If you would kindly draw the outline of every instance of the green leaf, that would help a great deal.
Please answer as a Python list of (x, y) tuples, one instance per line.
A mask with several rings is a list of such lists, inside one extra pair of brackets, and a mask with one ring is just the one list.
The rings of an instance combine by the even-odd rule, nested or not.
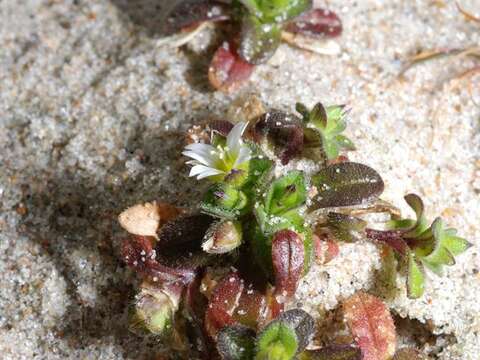
[(327, 158), (327, 159), (331, 160), (337, 158), (339, 155), (340, 150), (339, 146), (336, 141), (331, 141), (328, 137), (323, 134), (322, 135), (322, 147), (324, 151)]
[(310, 118), (310, 112), (306, 106), (302, 103), (296, 103), (295, 108), (298, 113), (301, 114), (304, 122), (308, 122)]
[(419, 298), (423, 295), (424, 291), (424, 283), (425, 279), (424, 270), (421, 264), (417, 261), (415, 256), (413, 253), (409, 253), (408, 263), (407, 284), (407, 294), (409, 298)]
[(309, 208), (314, 210), (321, 208), (349, 206), (356, 205), (374, 200), (383, 192), (384, 184), (379, 174), (371, 168), (362, 164), (350, 162), (343, 162), (345, 163), (334, 164), (322, 169), (312, 177), (312, 182), (317, 188), (318, 194), (313, 200), (312, 206)]
[(339, 147), (346, 150), (351, 151), (357, 150), (356, 149), (356, 148), (352, 141), (350, 139), (343, 135), (336, 135), (334, 138)]
[(268, 191), (265, 201), (265, 209), (267, 213), (275, 215), (282, 214), (291, 209), (296, 208), (305, 203), (307, 197), (306, 182), (303, 172), (299, 171), (291, 171), (286, 175), (275, 180)]
[(248, 199), (244, 193), (232, 186), (225, 184), (216, 184), (209, 189), (205, 195), (203, 200), (200, 205), (202, 212), (212, 215), (212, 216), (229, 219), (235, 219), (243, 215), (247, 209)]
[(271, 360), (291, 360), (299, 352), (303, 351), (310, 342), (315, 332), (315, 320), (307, 313), (300, 309), (293, 309), (284, 312), (275, 320), (268, 324), (260, 333), (257, 338), (257, 354), (255, 359), (260, 360), (266, 359)]
[(310, 113), (309, 119), (310, 123), (316, 127), (316, 128), (324, 130), (327, 126), (327, 114), (325, 108), (321, 103), (317, 103), (313, 108)]
[(423, 233), (428, 229), (428, 224), (426, 219), (424, 215), (424, 206), (423, 202), (419, 196), (415, 194), (407, 194), (404, 198), (407, 203), (414, 211), (416, 215), (416, 222), (414, 226), (404, 235), (407, 237), (414, 237), (418, 236)]
[(256, 65), (264, 63), (273, 56), (281, 41), (281, 29), (277, 24), (271, 23), (263, 23), (253, 16), (249, 16), (244, 19), (242, 25), (241, 40), (238, 53), (246, 62)]
[(272, 168), (273, 162), (265, 156), (256, 156), (250, 159), (249, 166), (249, 171), (247, 180), (244, 186), (245, 187), (255, 186), (258, 189), (264, 186), (264, 181), (265, 183), (268, 176), (268, 174)]
[(452, 255), (456, 256), (464, 252), (470, 248), (473, 245), (465, 239), (460, 237), (456, 236), (456, 229), (449, 229), (445, 230), (443, 237), (443, 245)]
[(432, 224), (431, 229), (433, 234), (434, 242), (434, 247), (432, 252), (428, 255), (422, 258), (432, 264), (437, 265), (455, 265), (455, 260), (451, 252), (445, 247), (443, 243), (445, 238), (445, 234), (443, 228), (443, 224), (440, 218), (437, 218)]
[(322, 146), (323, 141), (321, 132), (316, 129), (312, 128), (304, 128), (304, 146), (308, 148), (317, 148)]
[(223, 360), (250, 360), (254, 357), (255, 351), (255, 331), (247, 327), (240, 325), (235, 325), (222, 328), (217, 335), (217, 349)]
[(269, 324), (260, 334), (257, 340), (257, 353), (255, 357), (256, 360), (292, 360), (296, 353), (298, 348), (298, 343), (295, 331), (286, 324), (280, 321), (277, 321)]
[(261, 16), (259, 16), (263, 22), (271, 22), (282, 23), (293, 18), (298, 16), (311, 8), (312, 4), (312, 0), (257, 0), (256, 3), (258, 8), (261, 13)]

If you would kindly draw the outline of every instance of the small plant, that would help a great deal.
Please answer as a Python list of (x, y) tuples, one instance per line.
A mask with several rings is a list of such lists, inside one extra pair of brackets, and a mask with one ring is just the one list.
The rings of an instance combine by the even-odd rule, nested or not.
[(407, 288), (409, 297), (414, 298), (422, 297), (424, 291), (425, 267), (439, 276), (443, 275), (443, 267), (455, 265), (455, 257), (468, 249), (471, 245), (468, 241), (456, 235), (457, 231), (451, 228), (445, 228), (442, 219), (438, 218), (429, 226), (424, 214), (424, 204), (420, 197), (414, 194), (405, 195), (405, 200), (414, 211), (416, 215), (416, 220), (410, 219), (398, 219), (392, 220), (387, 224), (390, 230), (380, 231), (366, 228), (366, 234), (368, 238), (382, 242), (394, 249), (398, 255), (406, 260), (408, 264)]
[[(315, 350), (307, 348), (314, 334), (313, 319), (301, 309), (287, 310), (302, 278), (315, 262), (327, 262), (339, 253), (337, 241), (354, 241), (365, 237), (396, 251), (408, 270), (408, 297), (421, 297), (424, 287), (424, 267), (440, 275), (443, 265), (454, 265), (454, 258), (469, 247), (469, 243), (437, 219), (429, 226), (424, 217), (423, 204), (417, 195), (407, 195), (406, 200), (416, 213), (416, 220), (402, 218), (396, 208), (379, 198), (385, 186), (379, 173), (366, 165), (348, 161), (343, 152), (355, 150), (353, 144), (343, 133), (346, 127), (344, 106), (324, 106), (319, 103), (310, 110), (298, 103), (296, 108), (299, 115), (270, 110), (251, 122), (230, 123), (225, 121), (211, 123), (207, 136), (197, 137), (199, 141), (187, 145), (183, 153), (191, 167), (190, 176), (209, 183), (203, 198), (191, 208), (180, 209), (162, 202), (135, 205), (119, 215), (119, 223), (132, 235), (122, 245), (122, 258), (143, 280), (132, 313), (132, 328), (170, 339), (169, 345), (177, 349), (181, 357), (193, 357), (233, 359), (309, 359), (386, 360), (395, 355), (395, 330), (387, 309), (381, 301), (367, 294), (359, 293), (344, 303), (344, 321), (352, 335), (349, 344), (327, 343)], [(373, 230), (364, 216), (376, 212), (392, 214), (384, 230)], [(287, 163), (296, 159), (310, 161), (312, 170), (302, 171)], [(381, 334), (374, 331), (375, 327), (385, 329)], [(361, 327), (365, 324), (375, 324), (366, 330)], [(401, 359), (410, 351), (395, 356)], [(188, 344), (196, 344), (195, 352)]]
[(323, 54), (338, 53), (338, 46), (323, 47), (319, 40), (340, 35), (342, 28), (339, 18), (332, 12), (312, 7), (312, 0), (235, 0), (231, 1), (197, 0), (188, 0), (176, 4), (170, 11), (166, 18), (164, 29), (167, 34), (177, 34), (165, 41), (174, 46), (180, 46), (191, 40), (205, 25), (213, 22), (222, 23), (224, 27), (223, 32), (227, 34), (227, 41), (220, 46), (213, 57), (209, 70), (209, 81), (217, 89), (227, 92), (235, 90), (240, 85), (249, 78), (255, 66), (268, 61), (275, 52), (282, 40), (297, 47)]

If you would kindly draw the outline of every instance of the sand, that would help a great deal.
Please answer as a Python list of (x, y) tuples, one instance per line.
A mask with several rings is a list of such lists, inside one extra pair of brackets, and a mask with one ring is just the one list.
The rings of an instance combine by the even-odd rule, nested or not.
[[(441, 360), (477, 360), (480, 349), (480, 260), (478, 248), (480, 241), (480, 75), (453, 77), (475, 64), (472, 59), (440, 59), (417, 66), (399, 78), (403, 60), (423, 49), (471, 46), (480, 42), (480, 25), (465, 21), (451, 1), (431, 0), (405, 1), (328, 1), (328, 6), (339, 14), (344, 24), (344, 35), (337, 41), (342, 50), (338, 56), (317, 56), (283, 45), (269, 63), (258, 67), (250, 83), (236, 94), (226, 95), (210, 90), (205, 72), (216, 36), (207, 28), (194, 43), (181, 50), (161, 47), (154, 5), (166, 6), (167, 1), (128, 0), (5, 0), (0, 3), (0, 349), (2, 359), (148, 359), (155, 350), (156, 341), (131, 334), (127, 328), (127, 309), (134, 295), (135, 278), (118, 259), (118, 246), (125, 234), (114, 220), (121, 210), (140, 201), (159, 199), (178, 204), (194, 204), (203, 188), (190, 179), (180, 154), (185, 128), (211, 117), (224, 117), (231, 103), (255, 94), (271, 107), (291, 109), (296, 102), (346, 103), (351, 109), (348, 133), (359, 149), (351, 158), (376, 168), (386, 181), (385, 197), (408, 211), (401, 197), (411, 191), (423, 195), (430, 218), (439, 214), (475, 245), (440, 279), (431, 274), (424, 299), (413, 301), (406, 299), (402, 278), (398, 282), (399, 290), (386, 298), (397, 319), (407, 318), (401, 328), (419, 327), (430, 333), (429, 341), (417, 340), (418, 344)], [(341, 255), (328, 265), (313, 268), (296, 295), (305, 308), (318, 316), (358, 289), (372, 290), (380, 267), (378, 249), (370, 243), (341, 244)], [(478, 1), (464, 0), (464, 7), (480, 13)]]

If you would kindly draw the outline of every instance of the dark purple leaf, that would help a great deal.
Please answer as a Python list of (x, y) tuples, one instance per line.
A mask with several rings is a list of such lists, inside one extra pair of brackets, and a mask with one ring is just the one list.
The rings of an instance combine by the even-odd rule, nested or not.
[(250, 360), (254, 358), (255, 337), (256, 333), (253, 329), (240, 325), (234, 325), (223, 328), (218, 334), (217, 341), (217, 348), (222, 360)]
[(168, 34), (172, 34), (182, 30), (189, 29), (198, 25), (203, 22), (210, 21), (222, 21), (230, 19), (230, 13), (227, 5), (215, 1), (207, 0), (184, 0), (182, 1), (178, 1), (168, 14), (164, 26), (164, 32)]
[(153, 251), (151, 239), (141, 236), (135, 236), (130, 239), (124, 241), (122, 245), (122, 257), (127, 265), (137, 272), (146, 277), (153, 282), (174, 282), (179, 281), (183, 283), (189, 283), (195, 276), (195, 271), (188, 267), (179, 267), (175, 268), (163, 265), (157, 261), (155, 251)]
[(409, 248), (407, 242), (403, 238), (404, 231), (394, 230), (388, 230), (384, 231), (367, 228), (365, 232), (368, 239), (380, 242), (386, 244), (394, 250), (401, 255), (406, 256)]
[(200, 249), (204, 236), (214, 219), (208, 215), (202, 214), (195, 214), (193, 215), (189, 215), (181, 216), (165, 224), (159, 231), (157, 249), (160, 252), (175, 248), (187, 248), (191, 250)]
[(287, 297), (293, 296), (297, 288), (298, 283), (303, 272), (304, 266), (304, 245), (302, 240), (298, 234), (290, 230), (282, 230), (274, 234), (272, 241), (272, 256), (273, 268), (275, 279), (275, 290), (277, 294)]
[(301, 154), (304, 144), (304, 138), (302, 122), (297, 116), (277, 111), (272, 111), (261, 116), (257, 122), (254, 129), (254, 139), (258, 142), (265, 138), (274, 145), (280, 153), (279, 156), (283, 164), (287, 164), (292, 158)]
[(314, 199), (312, 209), (358, 205), (376, 199), (383, 192), (384, 186), (383, 180), (377, 172), (368, 166), (359, 163), (349, 162), (342, 162), (344, 163), (333, 164), (324, 168), (312, 177), (312, 182), (317, 188), (318, 193)]
[(294, 329), (297, 336), (298, 343), (298, 347), (297, 352), (303, 351), (309, 344), (313, 338), (315, 331), (315, 322), (312, 316), (308, 314), (308, 313), (301, 309), (293, 309), (284, 312), (280, 314), (280, 316), (274, 321), (279, 321), (288, 324), (290, 328)]
[(249, 79), (254, 69), (254, 65), (249, 64), (239, 57), (233, 45), (226, 42), (217, 49), (210, 64), (208, 77), (211, 84), (214, 88), (224, 92), (232, 92), (238, 88)]
[(234, 125), (230, 122), (226, 120), (214, 120), (208, 124), (209, 130), (214, 131), (223, 136), (226, 137), (228, 134), (232, 129)]
[(340, 19), (334, 12), (323, 9), (314, 9), (303, 14), (295, 19), (286, 26), (285, 30), (289, 32), (297, 34), (297, 33), (312, 37), (334, 37), (339, 36), (342, 32), (342, 24)]

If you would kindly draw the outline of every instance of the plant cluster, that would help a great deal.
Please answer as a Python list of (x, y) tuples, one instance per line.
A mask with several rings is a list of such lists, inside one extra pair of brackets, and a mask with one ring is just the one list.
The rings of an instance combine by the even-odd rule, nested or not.
[[(276, 110), (267, 112), (253, 121), (234, 124), (218, 120), (209, 125), (209, 137), (186, 146), (183, 155), (189, 158), (190, 176), (209, 180), (210, 185), (199, 205), (199, 212), (158, 202), (137, 205), (124, 211), (119, 218), (120, 223), (132, 236), (123, 243), (122, 252), (123, 260), (142, 277), (143, 281), (136, 299), (132, 317), (133, 327), (175, 340), (170, 343), (185, 357), (193, 351), (187, 344), (195, 344), (197, 355), (207, 359), (345, 359), (386, 360), (395, 355), (395, 330), (388, 311), (381, 301), (362, 292), (344, 304), (344, 322), (350, 325), (351, 341), (342, 345), (332, 343), (314, 350), (308, 347), (315, 333), (314, 320), (301, 309), (287, 310), (301, 279), (309, 270), (313, 262), (330, 259), (338, 253), (336, 241), (352, 241), (364, 237), (393, 250), (408, 272), (408, 297), (419, 298), (424, 290), (425, 268), (440, 275), (443, 265), (454, 265), (454, 257), (467, 250), (469, 243), (437, 219), (429, 226), (424, 216), (423, 202), (417, 195), (407, 195), (406, 200), (416, 213), (416, 220), (402, 218), (392, 205), (379, 199), (384, 187), (383, 180), (377, 172), (366, 165), (349, 161), (344, 152), (354, 150), (353, 143), (342, 133), (346, 128), (346, 112), (343, 106), (324, 106), (320, 102), (310, 109), (300, 103), (296, 107), (297, 113), (288, 113)], [(375, 212), (388, 212), (392, 218), (379, 230), (368, 227), (364, 215)], [(381, 320), (382, 329), (392, 329), (382, 334), (373, 334), (370, 340), (363, 338), (362, 324), (370, 324)], [(317, 170), (309, 172), (295, 170), (290, 161), (311, 161)], [(384, 349), (378, 349), (379, 344), (386, 344)]]
[(255, 66), (266, 62), (272, 57), (282, 40), (294, 46), (319, 53), (328, 54), (337, 52), (338, 48), (326, 47), (319, 43), (320, 39), (341, 35), (342, 25), (337, 15), (330, 11), (312, 7), (312, 0), (234, 0), (230, 1), (210, 0), (189, 0), (180, 2), (171, 8), (166, 18), (164, 29), (167, 34), (176, 34), (165, 41), (174, 46), (180, 46), (191, 40), (205, 25), (213, 22), (222, 23), (227, 39), (214, 54), (209, 70), (209, 81), (217, 89), (227, 92), (234, 90), (251, 76)]

